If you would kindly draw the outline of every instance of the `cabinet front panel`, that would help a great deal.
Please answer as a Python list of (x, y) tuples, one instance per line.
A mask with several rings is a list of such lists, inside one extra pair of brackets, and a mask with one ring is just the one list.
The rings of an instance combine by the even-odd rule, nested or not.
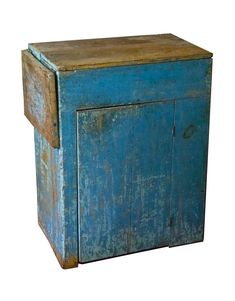
[(151, 102), (177, 99), (203, 97), (210, 95), (210, 88), (212, 59), (201, 59), (195, 60), (168, 62), (153, 64), (147, 64), (132, 66), (123, 66), (112, 68), (102, 68), (81, 70), (70, 72), (63, 72), (58, 74), (58, 80), (59, 86), (63, 93), (60, 100), (60, 109), (67, 111), (68, 110), (89, 109), (101, 107), (116, 106), (130, 104), (136, 104), (146, 102)]
[(171, 184), (172, 150), (173, 139), (172, 132), (174, 120), (174, 101), (133, 105), (77, 111), (77, 140), (78, 162), (78, 218), (79, 262), (86, 262), (162, 246), (169, 244), (170, 228), (170, 200)]

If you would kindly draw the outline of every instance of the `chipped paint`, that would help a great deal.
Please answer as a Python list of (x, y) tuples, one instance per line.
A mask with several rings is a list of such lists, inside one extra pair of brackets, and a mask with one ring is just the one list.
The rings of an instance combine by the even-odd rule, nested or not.
[(71, 255), (70, 257), (66, 258), (63, 257), (65, 256), (58, 251), (58, 246), (54, 244), (51, 238), (51, 237), (48, 236), (48, 232), (39, 217), (38, 222), (38, 223), (44, 234), (48, 240), (55, 255), (60, 265), (63, 269), (67, 269), (74, 268), (78, 266), (78, 259), (76, 255)]
[(192, 137), (195, 132), (197, 131), (197, 127), (195, 125), (191, 124), (184, 130), (183, 134), (183, 138), (186, 139), (188, 139)]
[[(42, 133), (35, 129), (35, 143), (37, 172), (38, 212), (40, 223), (62, 267), (68, 268), (77, 266), (78, 262), (86, 262), (168, 245), (172, 246), (202, 240), (204, 227), (205, 185), (207, 154), (209, 110), (210, 78), (208, 71), (211, 65), (211, 59), (195, 60), (127, 66), (57, 73), (59, 134), (60, 138), (60, 148), (53, 148)], [(187, 129), (191, 125), (195, 125), (197, 130)], [(194, 164), (185, 164), (185, 157), (190, 162)], [(171, 133), (175, 125), (175, 136)]]
[(210, 85), (208, 85), (208, 79), (207, 75), (208, 71), (211, 67), (211, 59), (195, 60), (170, 62), (157, 64), (150, 64), (135, 66), (124, 66), (112, 68), (105, 68), (59, 73), (59, 85), (63, 93), (61, 100), (61, 105), (65, 106), (67, 110), (76, 111), (76, 110), (102, 107), (106, 107), (149, 102), (156, 101), (160, 101), (172, 99), (187, 99), (191, 97), (209, 97), (210, 93)]
[[(77, 111), (79, 153), (78, 162), (81, 167), (78, 174), (79, 200), (79, 214), (80, 218), (79, 229), (79, 262), (86, 262), (109, 257), (116, 256), (167, 245), (169, 237), (170, 180), (172, 139), (172, 128), (174, 120), (174, 101), (167, 102), (157, 102), (139, 105), (132, 105), (113, 108), (105, 108), (93, 110)], [(105, 120), (105, 126), (94, 133), (88, 125), (96, 124), (97, 116), (102, 116), (101, 121)]]
[(172, 216), (170, 246), (175, 246), (204, 240), (203, 239), (204, 228), (205, 208), (206, 178), (208, 141), (209, 121), (210, 102), (208, 98), (201, 98), (196, 101), (192, 99), (182, 100), (176, 101), (175, 117), (176, 133), (174, 143), (172, 163), (172, 187), (171, 218)]

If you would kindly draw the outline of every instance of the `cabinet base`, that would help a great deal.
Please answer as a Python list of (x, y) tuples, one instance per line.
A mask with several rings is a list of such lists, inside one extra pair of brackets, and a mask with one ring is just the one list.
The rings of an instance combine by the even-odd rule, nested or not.
[(50, 240), (47, 234), (45, 228), (44, 230), (43, 224), (40, 220), (39, 218), (38, 220), (38, 224), (40, 227), (42, 231), (46, 237), (57, 259), (60, 265), (63, 269), (67, 269), (74, 268), (78, 266), (78, 262), (76, 257), (74, 256), (69, 257), (71, 258), (65, 259), (64, 259), (62, 255), (58, 252), (53, 244)]

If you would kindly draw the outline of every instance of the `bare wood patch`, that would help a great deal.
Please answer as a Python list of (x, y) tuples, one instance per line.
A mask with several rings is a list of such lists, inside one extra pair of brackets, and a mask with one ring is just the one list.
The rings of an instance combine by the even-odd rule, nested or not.
[(39, 131), (48, 141), (53, 147), (59, 147), (58, 119), (57, 104), (56, 87), (56, 83), (55, 74), (43, 65), (31, 54), (25, 49), (22, 53), (22, 65), (23, 79), (24, 101), (24, 111), (25, 115), (35, 128), (37, 128)]

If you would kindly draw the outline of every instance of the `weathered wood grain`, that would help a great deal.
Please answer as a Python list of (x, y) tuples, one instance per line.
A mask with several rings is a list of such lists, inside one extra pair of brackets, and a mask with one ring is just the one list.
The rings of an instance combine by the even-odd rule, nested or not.
[(184, 60), (204, 58), (208, 58), (212, 56), (211, 53), (190, 43), (171, 34), (164, 34), (160, 35), (137, 36), (113, 38), (84, 40), (66, 41), (57, 42), (37, 43), (29, 44), (29, 49), (35, 53), (39, 58), (55, 70), (65, 71), (72, 70), (124, 65), (132, 65), (164, 61)]
[[(83, 70), (75, 72), (58, 72), (59, 100), (60, 108), (59, 112), (61, 143), (61, 151), (63, 155), (61, 158), (61, 163), (63, 167), (63, 187), (65, 231), (66, 248), (67, 258), (76, 255), (76, 247), (80, 245), (80, 230), (76, 229), (76, 220), (80, 218), (77, 209), (79, 183), (79, 178), (78, 174), (79, 166), (77, 160), (77, 150), (79, 147), (79, 139), (83, 139), (82, 133), (77, 136), (77, 128), (76, 111), (79, 110), (105, 107), (120, 108), (128, 104), (135, 104), (153, 102), (161, 102), (162, 100), (189, 99), (199, 100), (204, 97), (209, 98), (210, 94), (211, 70), (211, 59), (196, 60), (175, 62), (169, 62), (158, 64), (150, 64), (134, 66), (121, 66), (110, 69), (106, 68), (91, 70)], [(139, 242), (135, 246), (141, 245), (141, 237), (139, 234)], [(134, 244), (131, 245), (130, 252), (134, 252)], [(101, 131), (101, 137), (105, 134)], [(144, 231), (142, 227), (142, 235), (144, 235)], [(84, 257), (84, 261), (90, 259)], [(122, 130), (125, 133), (126, 128)], [(137, 214), (133, 211), (134, 216)], [(140, 233), (139, 229), (136, 234)]]
[[(57, 148), (52, 147), (42, 134), (35, 128), (35, 150), (36, 164), (37, 186), (38, 222), (44, 233), (48, 239), (62, 268), (70, 268), (78, 265), (77, 246), (77, 240), (76, 236), (77, 228), (77, 216), (69, 210), (69, 219), (68, 216), (68, 209), (72, 207), (72, 201), (71, 194), (67, 195), (67, 191), (73, 191), (67, 183), (67, 179), (64, 171), (67, 169), (61, 169), (61, 162), (63, 162), (64, 156), (63, 147)], [(68, 189), (65, 190), (66, 183)], [(73, 175), (72, 171), (69, 175)]]
[[(37, 175), (39, 223), (50, 242), (62, 267), (68, 268), (77, 266), (78, 261), (85, 262), (120, 255), (167, 245), (173, 246), (203, 240), (209, 109), (212, 54), (172, 35), (151, 36), (60, 42), (33, 44), (29, 45), (29, 51), (40, 61), (39, 66), (52, 73), (56, 78), (58, 90), (58, 113), (60, 140), (60, 148), (53, 148), (44, 134), (35, 129), (35, 140)], [(46, 81), (38, 84), (35, 76), (26, 80), (35, 83), (31, 88), (34, 96), (39, 92), (37, 112), (44, 104)]]
[(85, 262), (168, 245), (169, 239), (171, 172), (172, 142), (173, 142), (172, 131), (174, 120), (174, 101), (134, 105), (93, 110), (78, 111), (78, 186), (79, 244), (79, 261)]
[(113, 68), (105, 68), (67, 72), (59, 72), (58, 77), (59, 89), (64, 92), (61, 98), (61, 104), (64, 110), (74, 110), (101, 107), (140, 103), (144, 102), (159, 101), (173, 99), (192, 98), (210, 95), (211, 59), (196, 60), (169, 62), (150, 64), (131, 66), (121, 66)]
[(24, 111), (25, 115), (35, 128), (37, 128), (46, 138), (53, 147), (59, 147), (59, 141), (58, 120), (56, 88), (56, 83), (55, 74), (44, 66), (25, 49), (22, 53), (22, 64), (23, 80), (24, 102)]
[(175, 107), (175, 135), (172, 160), (172, 187), (171, 210), (171, 233), (170, 246), (174, 246), (202, 241), (204, 234), (205, 198), (206, 188), (207, 157), (208, 144), (210, 104), (209, 98), (201, 98), (196, 100), (191, 99), (177, 100)]

